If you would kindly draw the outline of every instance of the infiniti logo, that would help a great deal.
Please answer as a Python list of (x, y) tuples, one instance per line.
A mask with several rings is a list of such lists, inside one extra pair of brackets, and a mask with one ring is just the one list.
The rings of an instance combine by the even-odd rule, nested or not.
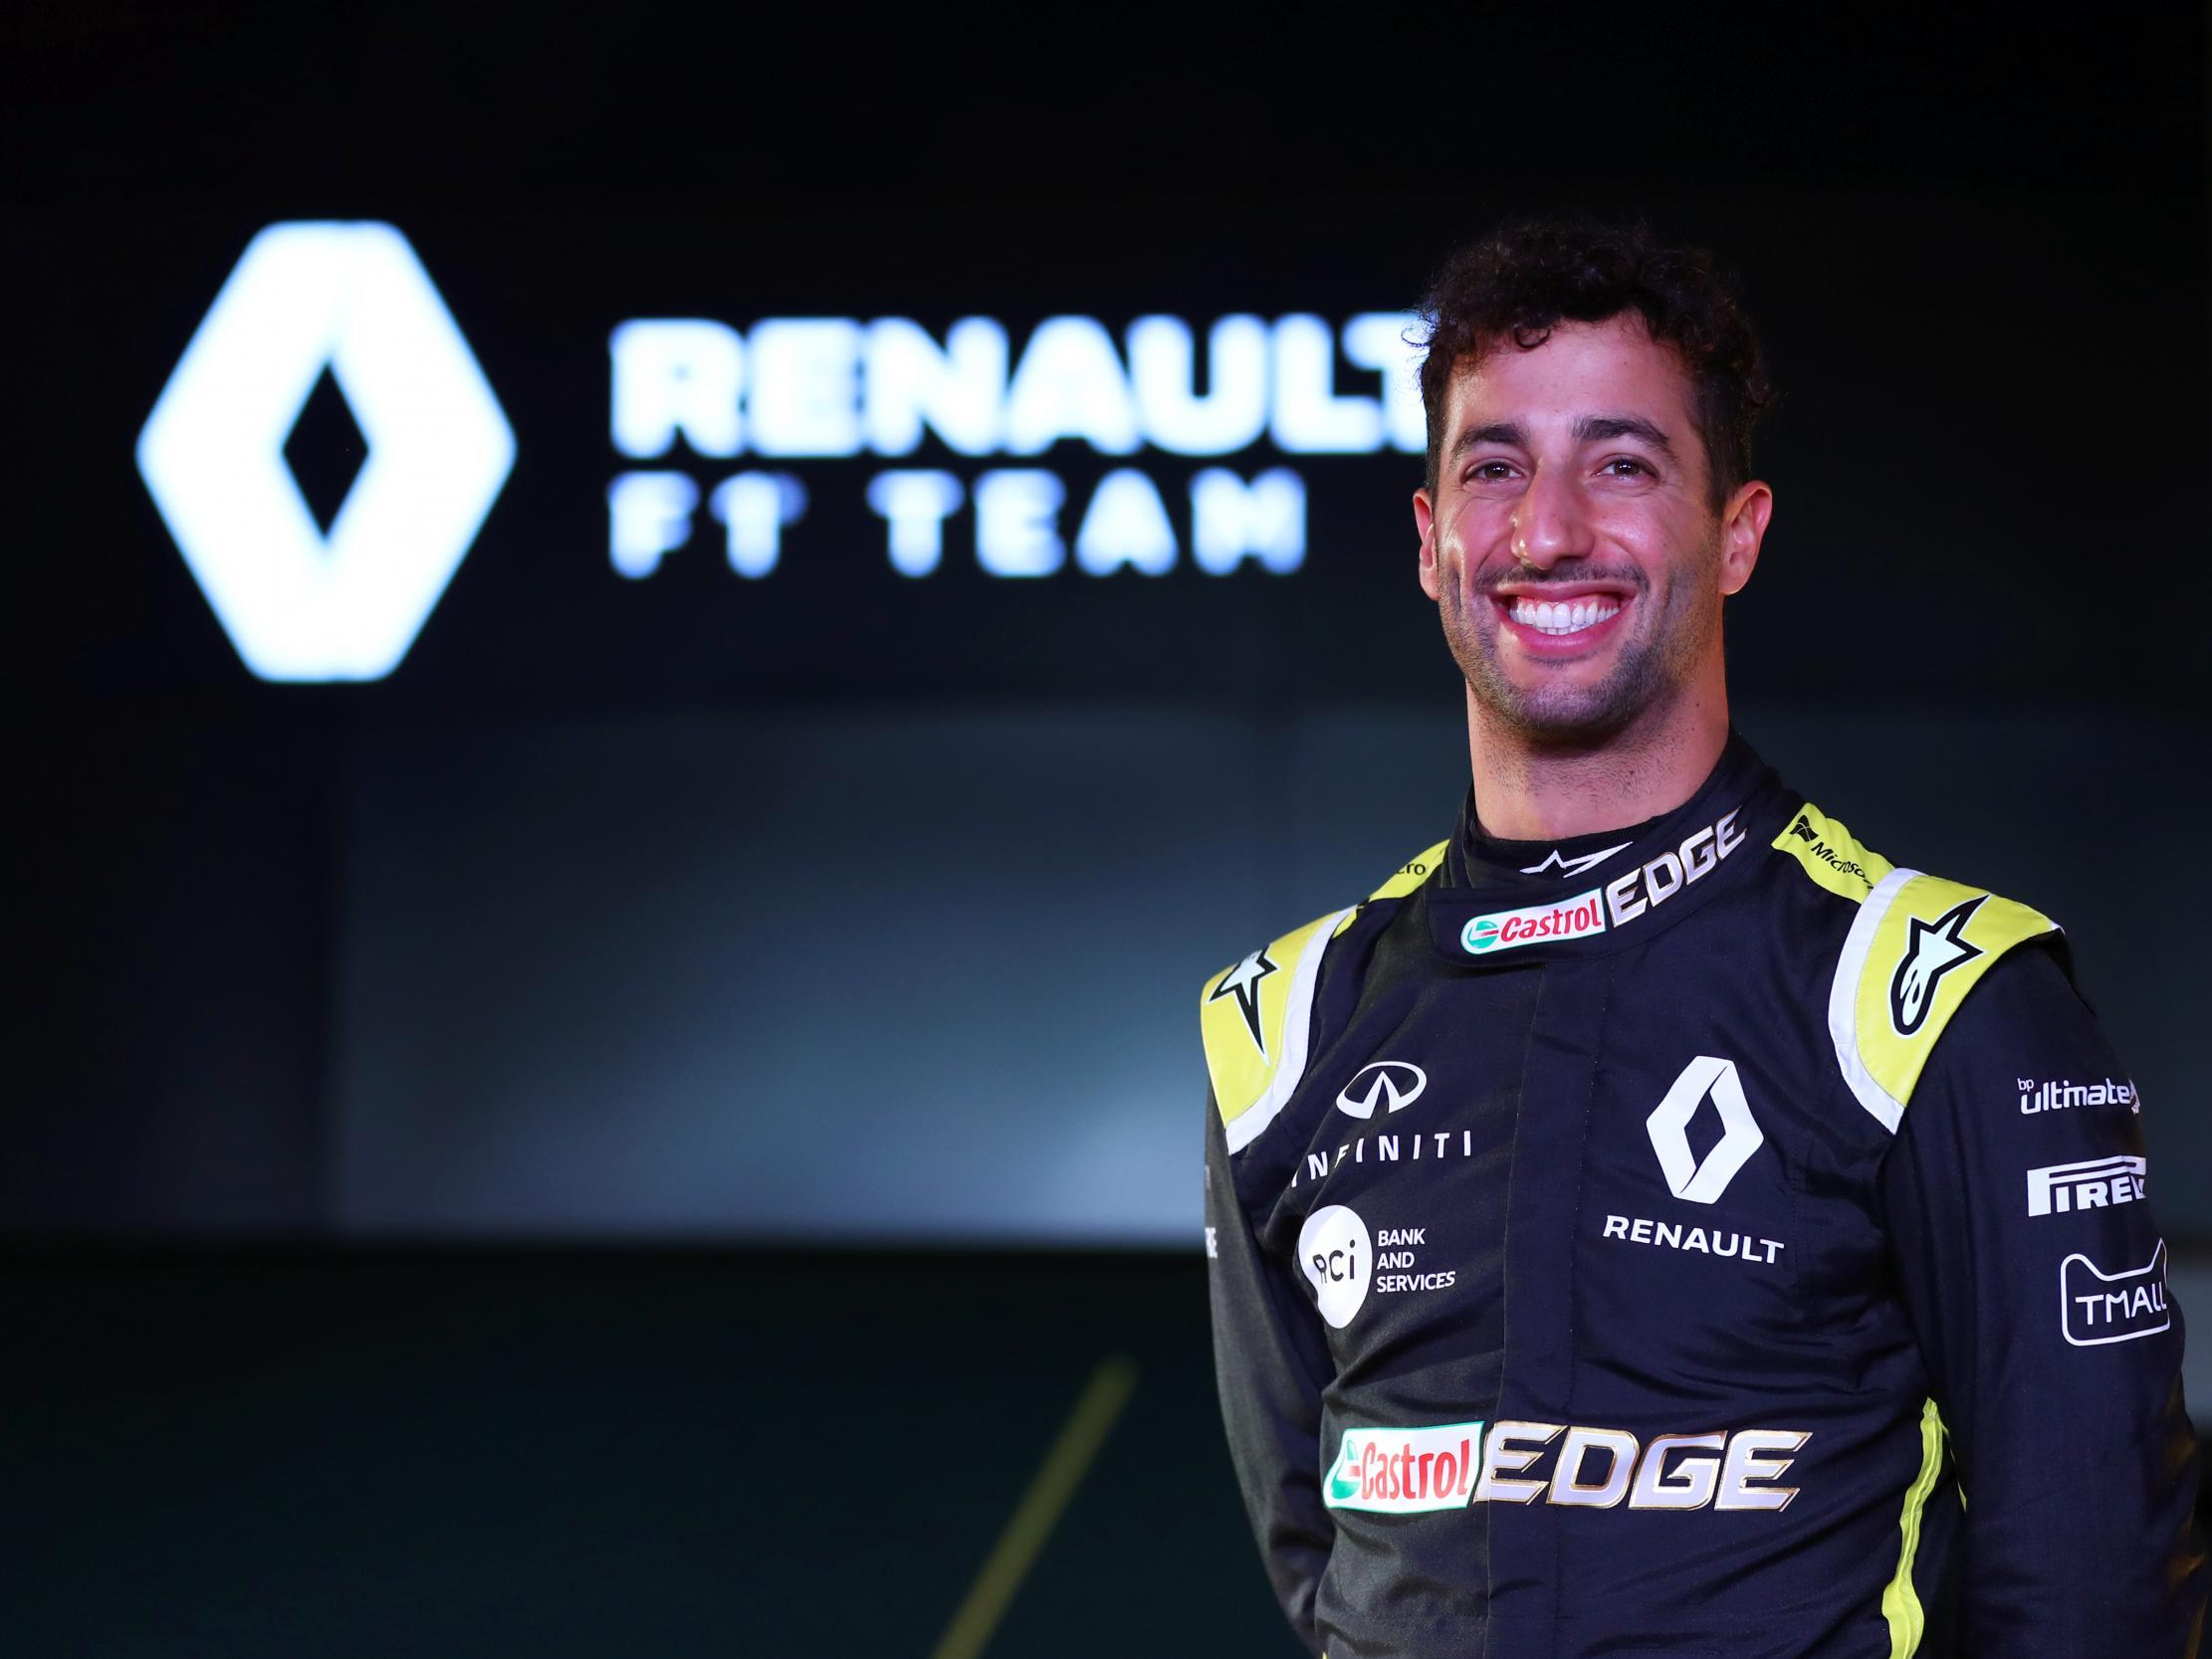
[(1385, 1103), (1389, 1112), (1395, 1113), (1414, 1103), (1426, 1089), (1428, 1078), (1420, 1067), (1407, 1062), (1379, 1061), (1363, 1067), (1338, 1095), (1336, 1105), (1349, 1116), (1364, 1120), (1373, 1117), (1379, 1098)]

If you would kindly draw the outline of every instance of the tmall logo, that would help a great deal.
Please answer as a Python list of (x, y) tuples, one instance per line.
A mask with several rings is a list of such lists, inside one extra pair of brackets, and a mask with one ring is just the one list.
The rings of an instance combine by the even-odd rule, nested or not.
[(2167, 1298), (2164, 1243), (2159, 1240), (2146, 1266), (2107, 1274), (2079, 1251), (2066, 1257), (2061, 1265), (2062, 1293), (2062, 1332), (2068, 1344), (2078, 1347), (2105, 1346), (2152, 1336), (2170, 1329), (2171, 1319)]
[[(384, 677), (401, 661), (463, 558), (513, 466), (514, 436), (476, 361), (408, 242), (395, 227), (379, 223), (298, 222), (270, 226), (254, 238), (191, 341), (140, 434), (136, 460), (147, 487), (217, 617), (251, 672), (271, 681), (366, 681)], [(327, 368), (366, 441), (367, 459), (325, 536), (284, 459), (283, 446)]]

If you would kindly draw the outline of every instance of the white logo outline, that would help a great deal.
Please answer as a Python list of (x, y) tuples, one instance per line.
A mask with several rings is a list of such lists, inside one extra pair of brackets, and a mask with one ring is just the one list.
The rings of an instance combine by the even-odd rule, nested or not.
[(1580, 876), (1593, 869), (1633, 843), (1623, 842), (1587, 855), (1582, 855), (1571, 860), (1564, 858), (1556, 847), (1550, 850), (1546, 858), (1535, 865), (1521, 868), (1520, 873), (1532, 876), (1542, 875), (1557, 868), (1563, 880)]
[(1930, 924), (1907, 914), (1908, 935), (1906, 948), (1891, 977), (1887, 1004), (1892, 1028), (1898, 1036), (1909, 1037), (1917, 1033), (1935, 1004), (1938, 988), (1945, 974), (1985, 954), (1984, 948), (1963, 937), (1963, 930), (1989, 896), (1973, 895)]
[[(2027, 1191), (2027, 1214), (2031, 1217), (2077, 1212), (2081, 1209), (2110, 1207), (2102, 1201), (2085, 1206), (2073, 1201), (2079, 1189), (2094, 1182), (2107, 1188), (2115, 1177), (2132, 1177), (2132, 1188), (2139, 1191), (2147, 1174), (2147, 1158), (2141, 1155), (2119, 1154), (2110, 1156), (2029, 1169), (2026, 1173)], [(2133, 1202), (2134, 1192), (2123, 1185), (2116, 1190), (2127, 1193), (2116, 1202)]]
[[(407, 240), (394, 226), (371, 221), (284, 221), (256, 234), (189, 342), (141, 430), (135, 457), (148, 491), (216, 617), (252, 674), (276, 682), (372, 681), (388, 675), (404, 657), (462, 561), (513, 467), (514, 435), (475, 358)], [(282, 454), (306, 401), (328, 370), (366, 440), (366, 459), (326, 534), (318, 525)]]
[[(1671, 1193), (1680, 1200), (1709, 1205), (1716, 1201), (1752, 1154), (1764, 1143), (1764, 1133), (1751, 1113), (1734, 1063), (1724, 1058), (1702, 1055), (1692, 1058), (1646, 1121), (1647, 1133)], [(1693, 1155), (1687, 1143), (1686, 1128), (1701, 1103), (1709, 1097), (1720, 1115), (1724, 1134), (1699, 1162)]]
[(1261, 982), (1280, 970), (1280, 965), (1267, 955), (1267, 946), (1261, 946), (1243, 957), (1224, 972), (1208, 995), (1209, 1004), (1232, 995), (1245, 1022), (1250, 1038), (1262, 1059), (1271, 1060), (1265, 1042), (1261, 1003)]
[(1297, 1248), (1299, 1267), (1313, 1289), (1318, 1312), (1331, 1327), (1340, 1330), (1349, 1325), (1366, 1301), (1373, 1278), (1373, 1235), (1362, 1217), (1348, 1205), (1330, 1204), (1313, 1209), (1301, 1227)]
[[(2164, 1276), (2166, 1248), (2162, 1237), (2155, 1247), (2150, 1261), (2141, 1268), (2106, 1274), (2085, 1254), (2075, 1251), (2062, 1260), (2059, 1271), (2061, 1298), (2062, 1335), (2069, 1345), (2079, 1348), (2106, 1346), (2153, 1336), (2168, 1330), (2172, 1322), (2170, 1299)], [(2109, 1285), (2155, 1276), (2160, 1294), (2160, 1310), (2165, 1316), (2158, 1325), (2113, 1336), (2080, 1339), (2074, 1337), (2071, 1316), (2073, 1300), (2069, 1293), (2067, 1268), (2078, 1260), (2097, 1282)]]
[[(1428, 1085), (1427, 1073), (1414, 1063), (1394, 1060), (1379, 1060), (1362, 1067), (1338, 1094), (1335, 1105), (1350, 1117), (1365, 1121), (1373, 1117), (1379, 1096), (1386, 1101), (1388, 1112), (1394, 1114), (1410, 1106), (1423, 1095)], [(1413, 1073), (1413, 1088), (1403, 1093), (1391, 1075), (1394, 1070)], [(1354, 1098), (1353, 1089), (1371, 1073), (1376, 1074), (1363, 1096)]]

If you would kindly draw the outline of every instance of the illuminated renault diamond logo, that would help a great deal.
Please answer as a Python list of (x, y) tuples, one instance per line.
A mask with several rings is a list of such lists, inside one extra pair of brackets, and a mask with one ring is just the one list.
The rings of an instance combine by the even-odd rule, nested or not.
[[(513, 464), (514, 436), (475, 359), (406, 239), (391, 225), (369, 222), (296, 222), (269, 226), (254, 238), (186, 349), (139, 436), (136, 460), (150, 493), (220, 622), (251, 672), (271, 681), (365, 681), (384, 677), (402, 660), (472, 542)], [(367, 458), (325, 536), (284, 458), (283, 446), (326, 368), (346, 401), (366, 443)]]

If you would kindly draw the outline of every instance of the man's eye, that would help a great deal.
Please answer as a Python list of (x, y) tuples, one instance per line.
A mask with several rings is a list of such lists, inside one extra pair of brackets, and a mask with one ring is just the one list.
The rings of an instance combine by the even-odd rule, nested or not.
[(1510, 477), (1512, 471), (1511, 464), (1501, 461), (1492, 461), (1475, 464), (1468, 476), (1472, 479), (1487, 482), (1498, 482)]
[(1604, 470), (1618, 477), (1651, 477), (1651, 470), (1641, 462), (1631, 457), (1616, 457), (1606, 463)]

